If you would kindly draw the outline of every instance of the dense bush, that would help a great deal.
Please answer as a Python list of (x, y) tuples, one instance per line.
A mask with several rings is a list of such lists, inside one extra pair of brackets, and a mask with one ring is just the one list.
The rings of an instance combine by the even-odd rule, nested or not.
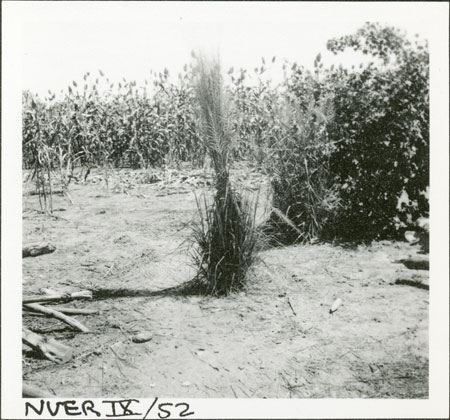
[[(342, 69), (329, 73), (327, 81), (333, 92), (334, 117), (327, 126), (329, 137), (336, 147), (330, 158), (330, 171), (340, 189), (342, 206), (338, 219), (331, 228), (335, 234), (348, 238), (396, 237), (401, 226), (428, 214), (428, 201), (424, 194), (429, 184), (429, 125), (428, 54), (426, 46), (416, 42), (412, 45), (397, 29), (368, 24), (354, 35), (330, 41), (327, 48), (336, 53), (350, 47), (371, 56), (373, 60), (359, 71), (346, 71)], [(399, 208), (399, 200), (402, 196), (403, 205)]]

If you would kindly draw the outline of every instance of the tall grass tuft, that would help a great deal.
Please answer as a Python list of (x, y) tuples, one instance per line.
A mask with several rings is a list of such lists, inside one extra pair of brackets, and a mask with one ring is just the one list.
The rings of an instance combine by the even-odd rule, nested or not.
[(326, 125), (327, 117), (325, 104), (310, 102), (309, 106), (302, 109), (298, 99), (291, 99), (284, 107), (282, 113), (288, 133), (280, 143), (272, 164), (272, 174), (273, 210), (266, 229), (278, 243), (285, 244), (310, 241), (317, 238), (324, 238), (327, 228), (332, 222), (340, 205), (338, 192), (330, 175), (329, 164), (329, 159), (332, 147), (327, 138)]
[(193, 230), (193, 239), (195, 246), (192, 253), (192, 258), (198, 270), (194, 281), (199, 290), (204, 293), (216, 295), (225, 295), (230, 292), (242, 289), (245, 284), (246, 275), (248, 270), (255, 260), (256, 256), (256, 245), (258, 241), (258, 233), (254, 225), (255, 216), (254, 211), (257, 206), (252, 206), (249, 201), (243, 200), (228, 186), (223, 197), (216, 193), (211, 203), (204, 196), (203, 200), (197, 200), (198, 209), (200, 220)]
[(194, 282), (203, 292), (216, 295), (223, 295), (243, 287), (248, 269), (254, 261), (257, 236), (254, 220), (256, 215), (248, 201), (243, 199), (231, 186), (229, 175), (229, 159), (232, 142), (227, 102), (224, 92), (219, 61), (199, 56), (197, 59), (195, 87), (199, 107), (203, 141), (215, 171), (215, 196), (210, 204), (205, 198), (203, 202), (197, 201), (200, 220), (193, 230), (193, 238), (194, 246), (192, 254), (193, 260), (198, 270)]

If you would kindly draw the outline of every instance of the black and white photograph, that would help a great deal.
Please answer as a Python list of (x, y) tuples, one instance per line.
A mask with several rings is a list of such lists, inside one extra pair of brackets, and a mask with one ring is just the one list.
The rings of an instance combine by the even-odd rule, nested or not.
[(2, 418), (260, 418), (448, 417), (448, 255), (448, 145), (448, 70), (449, 6), (447, 2), (249, 2), (3, 1), (2, 25)]

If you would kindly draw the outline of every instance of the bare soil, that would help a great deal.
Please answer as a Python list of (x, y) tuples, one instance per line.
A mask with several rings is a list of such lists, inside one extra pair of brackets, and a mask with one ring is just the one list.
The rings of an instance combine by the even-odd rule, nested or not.
[[(369, 245), (345, 246), (326, 243), (269, 249), (261, 252), (259, 261), (250, 273), (246, 290), (223, 298), (180, 294), (175, 287), (191, 279), (196, 271), (190, 264), (186, 241), (189, 237), (189, 224), (196, 214), (196, 197), (211, 184), (211, 177), (201, 171), (176, 171), (152, 176), (142, 171), (120, 170), (113, 173), (107, 187), (100, 173), (93, 173), (86, 182), (70, 185), (71, 205), (64, 195), (53, 196), (54, 217), (40, 213), (38, 197), (30, 194), (32, 184), (24, 183), (23, 210), (23, 244), (45, 241), (57, 247), (53, 253), (23, 260), (23, 295), (38, 295), (42, 288), (63, 291), (94, 290), (94, 300), (51, 305), (100, 310), (98, 315), (74, 315), (92, 332), (83, 334), (54, 319), (23, 314), (23, 324), (35, 332), (52, 337), (75, 350), (75, 357), (65, 365), (42, 359), (23, 346), (23, 380), (60, 397), (175, 397), (212, 398), (428, 398), (428, 289), (414, 286), (415, 282), (427, 284), (428, 271), (410, 269), (395, 261), (419, 255), (420, 249), (405, 242), (376, 242)], [(267, 186), (267, 180), (248, 170), (238, 176), (242, 184)], [(151, 334), (151, 340), (137, 344), (131, 340), (138, 333)], [(331, 315), (328, 309), (338, 297), (343, 304)]]

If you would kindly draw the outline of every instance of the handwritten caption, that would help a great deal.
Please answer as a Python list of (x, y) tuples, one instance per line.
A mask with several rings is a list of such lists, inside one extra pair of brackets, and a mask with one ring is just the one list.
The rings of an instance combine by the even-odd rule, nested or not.
[(133, 416), (140, 419), (156, 419), (183, 418), (191, 416), (195, 414), (188, 403), (182, 402), (177, 403), (160, 401), (156, 396), (150, 403), (142, 402), (137, 399), (128, 399), (102, 400), (100, 403), (89, 400), (75, 401), (77, 400), (59, 400), (61, 401), (39, 399), (39, 401), (25, 402), (25, 417), (36, 418), (43, 417), (43, 418), (63, 416), (80, 417), (87, 417), (91, 418), (95, 417), (120, 418)]

